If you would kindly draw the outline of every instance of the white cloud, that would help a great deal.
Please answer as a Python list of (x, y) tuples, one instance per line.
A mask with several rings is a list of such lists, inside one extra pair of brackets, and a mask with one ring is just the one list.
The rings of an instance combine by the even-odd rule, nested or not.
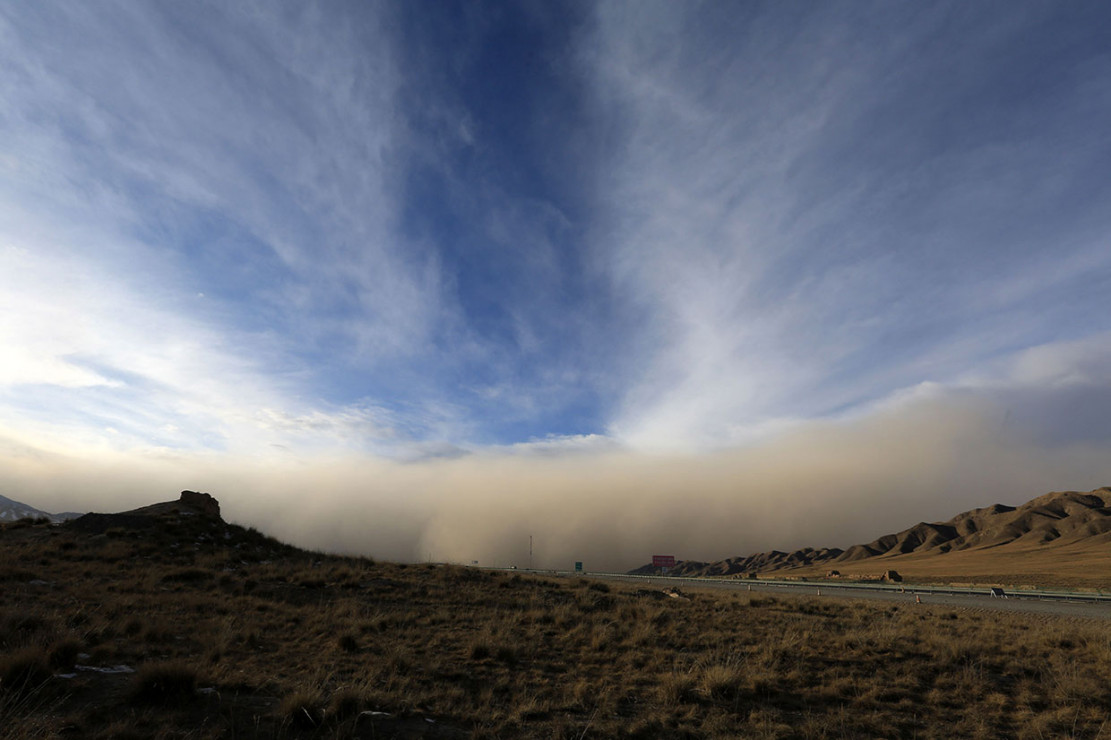
[[(0, 163), (0, 401), (8, 431), (61, 451), (73, 439), (90, 449), (289, 456), (358, 451), (409, 460), (480, 453), (492, 427), (528, 429), (494, 454), (559, 457), (568, 451), (662, 450), (717, 451), (789, 436), (813, 417), (856, 419), (907, 388), (954, 392), (982, 370), (991, 388), (1001, 382), (990, 364), (1055, 338), (1096, 336), (1107, 329), (1098, 283), (1085, 295), (1084, 277), (1107, 275), (1106, 217), (1060, 218), (1051, 242), (1024, 236), (1023, 208), (1069, 195), (1058, 160), (1072, 167), (1103, 149), (1059, 143), (1056, 117), (1044, 137), (1031, 114), (1028, 137), (994, 141), (992, 125), (963, 141), (934, 108), (963, 123), (964, 98), (950, 98), (946, 86), (928, 87), (930, 110), (912, 106), (917, 88), (952, 65), (922, 44), (944, 18), (938, 9), (907, 27), (894, 10), (863, 31), (838, 10), (757, 9), (732, 28), (733, 11), (648, 3), (599, 5), (579, 42), (579, 68), (592, 96), (585, 119), (615, 145), (597, 161), (569, 161), (552, 179), (586, 193), (576, 208), (510, 190), (474, 162), (500, 162), (481, 115), (440, 91), (418, 90), (408, 102), (428, 103), (428, 140), (408, 129), (397, 96), (422, 75), (398, 67), (397, 41), (377, 6), (346, 8), (118, 4), (0, 8)], [(466, 236), (450, 247), (406, 234), (408, 176), (420, 165), (431, 172)], [(1014, 378), (1087, 384), (1082, 365), (1032, 351)], [(464, 315), (454, 262), (476, 263), (475, 316)], [(596, 433), (545, 438), (530, 422), (558, 416), (559, 427)], [(1004, 44), (1026, 21), (1018, 18), (983, 43)], [(1077, 101), (1065, 95), (1060, 111), (1075, 111)]]
[(303, 390), (295, 364), (285, 372), (271, 363), (281, 360), (281, 349), (270, 336), (234, 332), (194, 316), (164, 305), (158, 290), (104, 272), (96, 260), (72, 254), (64, 262), (19, 246), (0, 249), (0, 350), (0, 401), (6, 433), (53, 451), (70, 449), (132, 451), (145, 455), (162, 449), (196, 453), (208, 449), (252, 456), (274, 456), (277, 448), (294, 449), (305, 455), (317, 450), (364, 450), (403, 455), (412, 438), (394, 428), (401, 422), (387, 410), (359, 403), (331, 408), (297, 398)]
[(419, 409), (403, 420), (341, 386), (329, 388), (328, 370), (339, 367), (370, 368), (424, 352), (438, 322), (451, 319), (441, 302), (437, 260), (396, 236), (397, 198), (387, 160), (406, 132), (396, 126), (392, 100), (398, 81), (389, 43), (370, 7), (353, 23), (341, 23), (313, 8), (120, 5), (8, 8), (0, 12), (0, 61), (9, 72), (0, 82), (0, 400), (9, 432), (34, 431), (36, 441), (58, 450), (73, 442), (94, 449), (207, 449), (258, 455), (279, 449), (365, 449), (404, 456), (423, 422), (449, 424), (449, 418)]
[[(1069, 87), (1015, 132), (1003, 116), (969, 92), (1021, 83), (1000, 67), (1032, 18), (1023, 15), (988, 35), (950, 40), (959, 53), (923, 41), (944, 26), (947, 12), (939, 8), (904, 24), (899, 8), (870, 8), (867, 29), (854, 23), (854, 13), (830, 8), (799, 14), (779, 5), (740, 13), (656, 3), (610, 4), (596, 8), (594, 27), (581, 42), (581, 68), (593, 80), (594, 114), (621, 128), (597, 189), (603, 215), (590, 234), (617, 294), (641, 315), (640, 339), (629, 343), (628, 386), (608, 427), (613, 436), (640, 449), (710, 449), (753, 440), (791, 420), (837, 414), (924, 381), (955, 383), (972, 368), (1036, 343), (1107, 330), (1085, 288), (1085, 275), (1105, 275), (1111, 265), (1091, 220), (1110, 225), (1096, 207), (1068, 216), (1058, 180), (1061, 161), (1072, 161), (1095, 140), (1086, 133), (1082, 143), (1062, 133), (1061, 105), (1078, 111), (1090, 103)], [(1056, 213), (1055, 229), (1046, 229), (1039, 212)], [(957, 88), (946, 86), (955, 68), (964, 69)], [(972, 12), (963, 30), (988, 20)], [(937, 109), (921, 111), (921, 95), (928, 95)], [(968, 120), (958, 133), (945, 134), (955, 122)]]
[[(17, 162), (6, 195), (31, 220), (71, 220), (75, 226), (145, 232), (142, 245), (131, 241), (125, 254), (112, 246), (99, 259), (154, 261), (155, 279), (203, 282), (207, 271), (242, 271), (244, 297), (266, 302), (280, 314), (285, 300), (300, 297), (302, 313), (285, 317), (302, 341), (330, 331), (349, 337), (348, 349), (366, 359), (412, 352), (421, 347), (440, 308), (435, 263), (398, 245), (393, 226), (397, 197), (389, 183), (387, 158), (399, 135), (391, 110), (397, 79), (387, 42), (369, 11), (355, 26), (336, 24), (310, 7), (291, 12), (241, 6), (201, 13), (199, 8), (122, 5), (94, 10), (73, 4), (51, 24), (27, 8), (5, 27), (6, 62), (15, 72), (3, 89), (7, 159)], [(174, 260), (168, 249), (197, 254), (192, 260)], [(220, 234), (222, 218), (239, 234)], [(14, 177), (30, 169), (32, 180)], [(92, 192), (93, 208), (81, 206)]]

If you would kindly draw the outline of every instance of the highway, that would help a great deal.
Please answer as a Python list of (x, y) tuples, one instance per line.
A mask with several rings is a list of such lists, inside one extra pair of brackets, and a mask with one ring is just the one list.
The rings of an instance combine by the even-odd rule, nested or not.
[(1111, 619), (1111, 595), (1058, 591), (1037, 591), (1033, 590), (1007, 591), (1005, 597), (991, 596), (989, 587), (963, 588), (913, 585), (841, 583), (829, 581), (799, 581), (643, 576), (613, 573), (562, 571), (518, 570), (514, 572), (565, 577), (580, 577), (636, 584), (646, 588), (676, 588), (692, 592), (704, 589), (727, 589), (781, 596), (804, 596), (835, 599), (859, 599), (975, 609), (983, 609), (1096, 619)]

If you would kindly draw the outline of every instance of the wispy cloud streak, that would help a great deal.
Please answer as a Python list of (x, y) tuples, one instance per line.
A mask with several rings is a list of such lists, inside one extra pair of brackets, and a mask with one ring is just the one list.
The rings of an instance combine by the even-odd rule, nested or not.
[[(364, 407), (376, 389), (344, 390), (329, 375), (375, 368), (424, 353), (442, 312), (435, 257), (398, 239), (390, 157), (404, 142), (391, 113), (397, 78), (386, 39), (373, 13), (358, 14), (342, 31), (312, 7), (277, 15), (262, 6), (193, 8), (171, 5), (72, 6), (12, 8), (1, 26), (8, 74), (2, 87), (4, 140), (2, 296), (15, 321), (5, 326), (5, 378), (29, 416), (68, 404), (86, 425), (134, 426), (134, 435), (155, 444), (235, 449), (273, 429), (269, 407), (317, 418), (329, 412), (313, 405)], [(378, 423), (364, 440), (383, 439)], [(133, 418), (115, 420), (111, 404)], [(356, 412), (339, 409), (337, 419)]]
[[(1105, 203), (1109, 191), (1086, 158), (1109, 154), (1095, 130), (1076, 127), (1092, 110), (1091, 85), (1103, 68), (1081, 63), (1093, 47), (1075, 19), (1031, 5), (1001, 23), (985, 9), (887, 6), (759, 7), (743, 13), (729, 9), (617, 3), (602, 7), (582, 61), (596, 76), (596, 101), (627, 132), (598, 193), (608, 214), (595, 225), (595, 238), (619, 292), (643, 308), (653, 340), (642, 343), (641, 367), (610, 429), (633, 444), (699, 447), (745, 440), (777, 420), (831, 414), (925, 380), (950, 382), (965, 369), (997, 355), (1059, 337), (1063, 329), (1083, 337), (1092, 327), (1090, 303), (1080, 294), (1093, 275), (1106, 282), (1111, 263), (1091, 223), (1109, 225), (1091, 198)], [(1024, 44), (1036, 37), (1046, 54), (1040, 78), (1029, 79)], [(1036, 35), (1043, 23), (1077, 45)], [(1071, 188), (1058, 179), (1065, 169), (1085, 183)]]

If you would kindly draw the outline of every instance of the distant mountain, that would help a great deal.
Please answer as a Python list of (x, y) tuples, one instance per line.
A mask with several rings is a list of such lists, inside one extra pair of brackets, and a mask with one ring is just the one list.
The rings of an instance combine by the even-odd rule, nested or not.
[(59, 514), (52, 514), (35, 508), (21, 502), (16, 501), (0, 495), (0, 522), (13, 522), (25, 518), (47, 518), (54, 522), (60, 522), (81, 516), (80, 513), (67, 512)]
[[(900, 532), (883, 536), (866, 544), (854, 545), (845, 550), (834, 548), (813, 549), (806, 548), (792, 552), (773, 551), (708, 563), (693, 561), (679, 561), (668, 573), (686, 576), (739, 575), (774, 573), (786, 575), (786, 571), (808, 569), (823, 566), (833, 570), (843, 565), (882, 567), (880, 560), (910, 554), (926, 556), (1000, 548), (1028, 551), (1082, 545), (1099, 545), (1111, 543), (1111, 486), (1085, 493), (1072, 491), (1048, 493), (1017, 507), (999, 504), (962, 513), (944, 522), (930, 523), (922, 522)], [(660, 569), (647, 565), (630, 572), (634, 574), (656, 574)]]
[[(842, 554), (842, 550), (835, 548), (824, 548), (817, 550), (808, 547), (788, 553), (776, 550), (742, 557), (736, 557), (711, 563), (695, 561), (678, 561), (676, 565), (668, 569), (668, 574), (685, 576), (700, 575), (728, 575), (766, 572), (818, 564), (834, 559)], [(660, 570), (650, 564), (629, 572), (633, 574), (644, 575), (656, 574)]]

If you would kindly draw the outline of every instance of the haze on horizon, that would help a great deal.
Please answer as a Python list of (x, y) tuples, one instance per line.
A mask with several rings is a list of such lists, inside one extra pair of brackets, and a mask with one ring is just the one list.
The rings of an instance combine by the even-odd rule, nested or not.
[(184, 488), (213, 492), (229, 518), (306, 546), (399, 559), (524, 564), (531, 534), (536, 566), (636, 567), (658, 552), (705, 560), (799, 546), (842, 546), (992, 502), (1018, 503), (1051, 490), (1087, 490), (1111, 483), (1111, 139), (1111, 50), (1105, 42), (1111, 9), (1101, 3), (823, 3), (529, 2), (233, 3), (9, 3), (0, 6), (0, 494), (52, 511), (122, 509), (171, 498)]

